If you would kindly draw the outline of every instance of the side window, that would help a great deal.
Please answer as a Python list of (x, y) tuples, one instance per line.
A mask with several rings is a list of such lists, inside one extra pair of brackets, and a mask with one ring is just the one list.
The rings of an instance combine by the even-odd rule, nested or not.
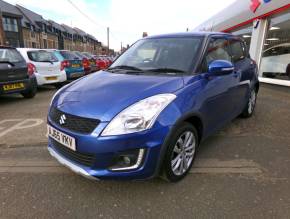
[(243, 60), (246, 56), (246, 50), (241, 41), (232, 39), (231, 41), (230, 39), (230, 43), (232, 54), (232, 58), (234, 63), (239, 62), (237, 61)]
[(211, 62), (215, 60), (223, 60), (232, 61), (231, 58), (229, 51), (228, 40), (224, 39), (212, 39), (210, 43), (203, 61), (202, 66), (202, 72), (206, 72), (208, 71), (208, 67)]

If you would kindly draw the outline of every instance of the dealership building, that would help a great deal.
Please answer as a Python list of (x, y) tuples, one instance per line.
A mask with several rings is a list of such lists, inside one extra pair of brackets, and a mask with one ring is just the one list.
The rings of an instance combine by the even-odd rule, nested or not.
[(238, 0), (202, 24), (195, 28), (195, 31), (219, 31), (231, 33), (239, 36), (244, 39), (248, 46), (251, 57), (256, 61), (259, 67), (259, 80), (262, 82), (288, 86), (290, 86), (290, 0)]

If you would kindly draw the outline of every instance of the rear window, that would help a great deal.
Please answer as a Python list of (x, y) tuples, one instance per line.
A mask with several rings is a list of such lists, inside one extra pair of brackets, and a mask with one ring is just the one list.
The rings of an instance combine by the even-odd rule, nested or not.
[(14, 49), (4, 49), (0, 48), (0, 62), (10, 62), (12, 63), (25, 62), (25, 61), (18, 51)]
[(92, 57), (89, 53), (82, 53), (85, 57), (89, 58), (93, 58)]
[(76, 53), (74, 54), (80, 58), (82, 58), (87, 57), (85, 56), (81, 53), (77, 51), (73, 52)]
[(80, 58), (71, 52), (67, 51), (60, 51), (60, 54), (65, 58), (63, 59), (71, 60), (78, 59)]
[(37, 51), (31, 51), (27, 52), (27, 54), (30, 60), (36, 62), (57, 62), (58, 60), (54, 54), (52, 53), (54, 52), (42, 51), (44, 50), (39, 50)]

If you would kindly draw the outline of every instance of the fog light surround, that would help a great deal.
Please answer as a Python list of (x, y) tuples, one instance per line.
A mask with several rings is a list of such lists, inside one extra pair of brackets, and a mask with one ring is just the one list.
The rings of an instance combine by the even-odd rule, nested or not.
[(120, 153), (117, 158), (117, 163), (111, 167), (109, 169), (112, 171), (125, 171), (137, 169), (141, 166), (145, 153), (145, 149), (137, 149), (137, 152), (136, 150), (124, 152)]

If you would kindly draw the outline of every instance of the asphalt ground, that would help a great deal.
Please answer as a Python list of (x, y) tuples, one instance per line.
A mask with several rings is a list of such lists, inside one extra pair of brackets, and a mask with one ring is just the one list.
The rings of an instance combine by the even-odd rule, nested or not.
[(245, 120), (238, 118), (215, 135), (206, 140), (201, 146), (195, 163), (189, 175), (181, 182), (172, 184), (156, 179), (145, 181), (91, 181), (75, 174), (58, 164), (47, 152), (46, 123), (46, 117), (50, 99), (57, 90), (49, 87), (41, 88), (35, 99), (27, 100), (17, 95), (0, 97), (0, 218), (129, 218), (290, 218), (290, 114), (290, 88), (267, 85), (262, 85), (259, 93), (256, 111), (253, 117)]

